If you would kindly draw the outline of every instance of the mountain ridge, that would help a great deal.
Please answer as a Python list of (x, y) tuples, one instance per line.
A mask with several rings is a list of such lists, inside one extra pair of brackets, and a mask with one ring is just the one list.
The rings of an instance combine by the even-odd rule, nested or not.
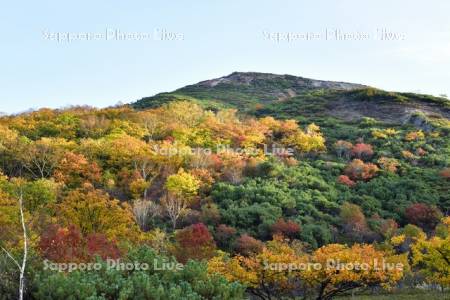
[(244, 113), (255, 115), (272, 115), (282, 112), (288, 117), (295, 117), (302, 116), (307, 117), (328, 116), (347, 121), (368, 117), (389, 123), (400, 123), (408, 122), (413, 114), (424, 114), (427, 118), (450, 119), (450, 103), (448, 99), (425, 95), (411, 93), (389, 92), (360, 84), (336, 81), (327, 81), (307, 78), (285, 74), (281, 75), (269, 73), (249, 72), (234, 72), (222, 77), (206, 80), (177, 89), (171, 92), (160, 93), (150, 97), (143, 98), (132, 104), (133, 108), (142, 109), (157, 107), (172, 101), (183, 100), (194, 101), (208, 109), (235, 108)]
[(308, 87), (307, 84), (310, 84), (309, 88), (327, 88), (348, 90), (353, 89), (363, 88), (367, 88), (368, 86), (360, 84), (338, 81), (320, 80), (287, 74), (261, 73), (263, 72), (241, 72), (235, 71), (228, 75), (213, 79), (201, 81), (192, 85), (198, 85), (214, 87), (218, 84), (223, 83), (239, 83), (243, 84), (248, 85), (255, 80), (274, 80), (278, 78), (288, 79), (295, 80), (299, 85), (303, 85), (304, 87)]

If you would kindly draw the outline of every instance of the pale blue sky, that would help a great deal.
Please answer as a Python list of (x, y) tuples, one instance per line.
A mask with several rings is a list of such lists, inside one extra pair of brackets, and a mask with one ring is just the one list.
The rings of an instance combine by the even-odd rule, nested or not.
[[(355, 0), (281, 1), (248, 0), (158, 1), (80, 1), (1, 1), (0, 6), (0, 111), (12, 113), (38, 107), (60, 107), (72, 104), (86, 104), (102, 107), (121, 102), (129, 102), (164, 91), (170, 91), (188, 84), (229, 74), (234, 71), (253, 71), (290, 74), (318, 79), (346, 81), (366, 84), (389, 90), (412, 91), (435, 94), (450, 93), (450, 0), (359, 1)], [(107, 29), (130, 33), (148, 34), (151, 39), (137, 40), (116, 40), (111, 33), (108, 39), (63, 41), (49, 40), (50, 33), (105, 33)], [(266, 33), (304, 33), (310, 32), (322, 35), (315, 40), (276, 41), (268, 39)], [(370, 35), (366, 40), (325, 40), (324, 33), (336, 29), (349, 33), (359, 32)], [(384, 29), (400, 35), (399, 40), (381, 41), (375, 33), (377, 29)], [(157, 28), (180, 34), (175, 41), (155, 40), (161, 36), (154, 33)]]

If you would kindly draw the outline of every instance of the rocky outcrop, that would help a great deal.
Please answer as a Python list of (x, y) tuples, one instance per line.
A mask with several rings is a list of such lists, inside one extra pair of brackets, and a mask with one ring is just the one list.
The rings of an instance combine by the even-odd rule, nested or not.
[(289, 89), (294, 92), (297, 89), (326, 89), (349, 90), (367, 88), (367, 86), (352, 83), (318, 80), (288, 75), (280, 75), (269, 73), (245, 72), (235, 72), (226, 76), (197, 83), (198, 86), (211, 87), (215, 87), (221, 84), (252, 86), (250, 85), (260, 86), (262, 82), (274, 83), (278, 81), (290, 86)]
[(419, 112), (416, 112), (409, 115), (404, 119), (403, 124), (410, 124), (418, 128), (418, 129), (422, 130), (426, 132), (431, 132), (434, 128), (431, 123), (428, 119), (423, 113)]

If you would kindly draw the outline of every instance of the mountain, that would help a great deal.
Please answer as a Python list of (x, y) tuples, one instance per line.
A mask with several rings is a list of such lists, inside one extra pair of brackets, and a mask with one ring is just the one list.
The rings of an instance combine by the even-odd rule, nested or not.
[(450, 115), (450, 103), (449, 99), (411, 93), (388, 92), (364, 85), (351, 83), (317, 80), (289, 75), (279, 75), (267, 73), (245, 72), (235, 72), (227, 76), (204, 81), (178, 89), (172, 92), (158, 94), (154, 96), (143, 98), (133, 104), (134, 108), (141, 109), (156, 107), (168, 102), (178, 100), (189, 100), (197, 102), (204, 107), (212, 109), (225, 107), (236, 108), (243, 112), (256, 115), (283, 115), (287, 117), (295, 117), (302, 116), (307, 118), (323, 116), (327, 116), (346, 121), (358, 120), (364, 117), (369, 117), (388, 123), (418, 122), (413, 116), (422, 115), (421, 122), (425, 122), (423, 117), (430, 119), (448, 119)]

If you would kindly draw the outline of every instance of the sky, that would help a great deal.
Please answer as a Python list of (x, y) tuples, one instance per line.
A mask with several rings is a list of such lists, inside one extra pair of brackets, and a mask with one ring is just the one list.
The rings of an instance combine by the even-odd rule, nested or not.
[(315, 79), (343, 81), (365, 84), (386, 90), (450, 95), (450, 1), (446, 0), (389, 0), (367, 1), (347, 0), (333, 1), (236, 0), (108, 1), (18, 1), (0, 1), (0, 112), (13, 113), (44, 107), (58, 108), (73, 105), (88, 105), (100, 107), (132, 102), (144, 97), (175, 89), (204, 80), (225, 76), (235, 71), (249, 71), (296, 75)]

